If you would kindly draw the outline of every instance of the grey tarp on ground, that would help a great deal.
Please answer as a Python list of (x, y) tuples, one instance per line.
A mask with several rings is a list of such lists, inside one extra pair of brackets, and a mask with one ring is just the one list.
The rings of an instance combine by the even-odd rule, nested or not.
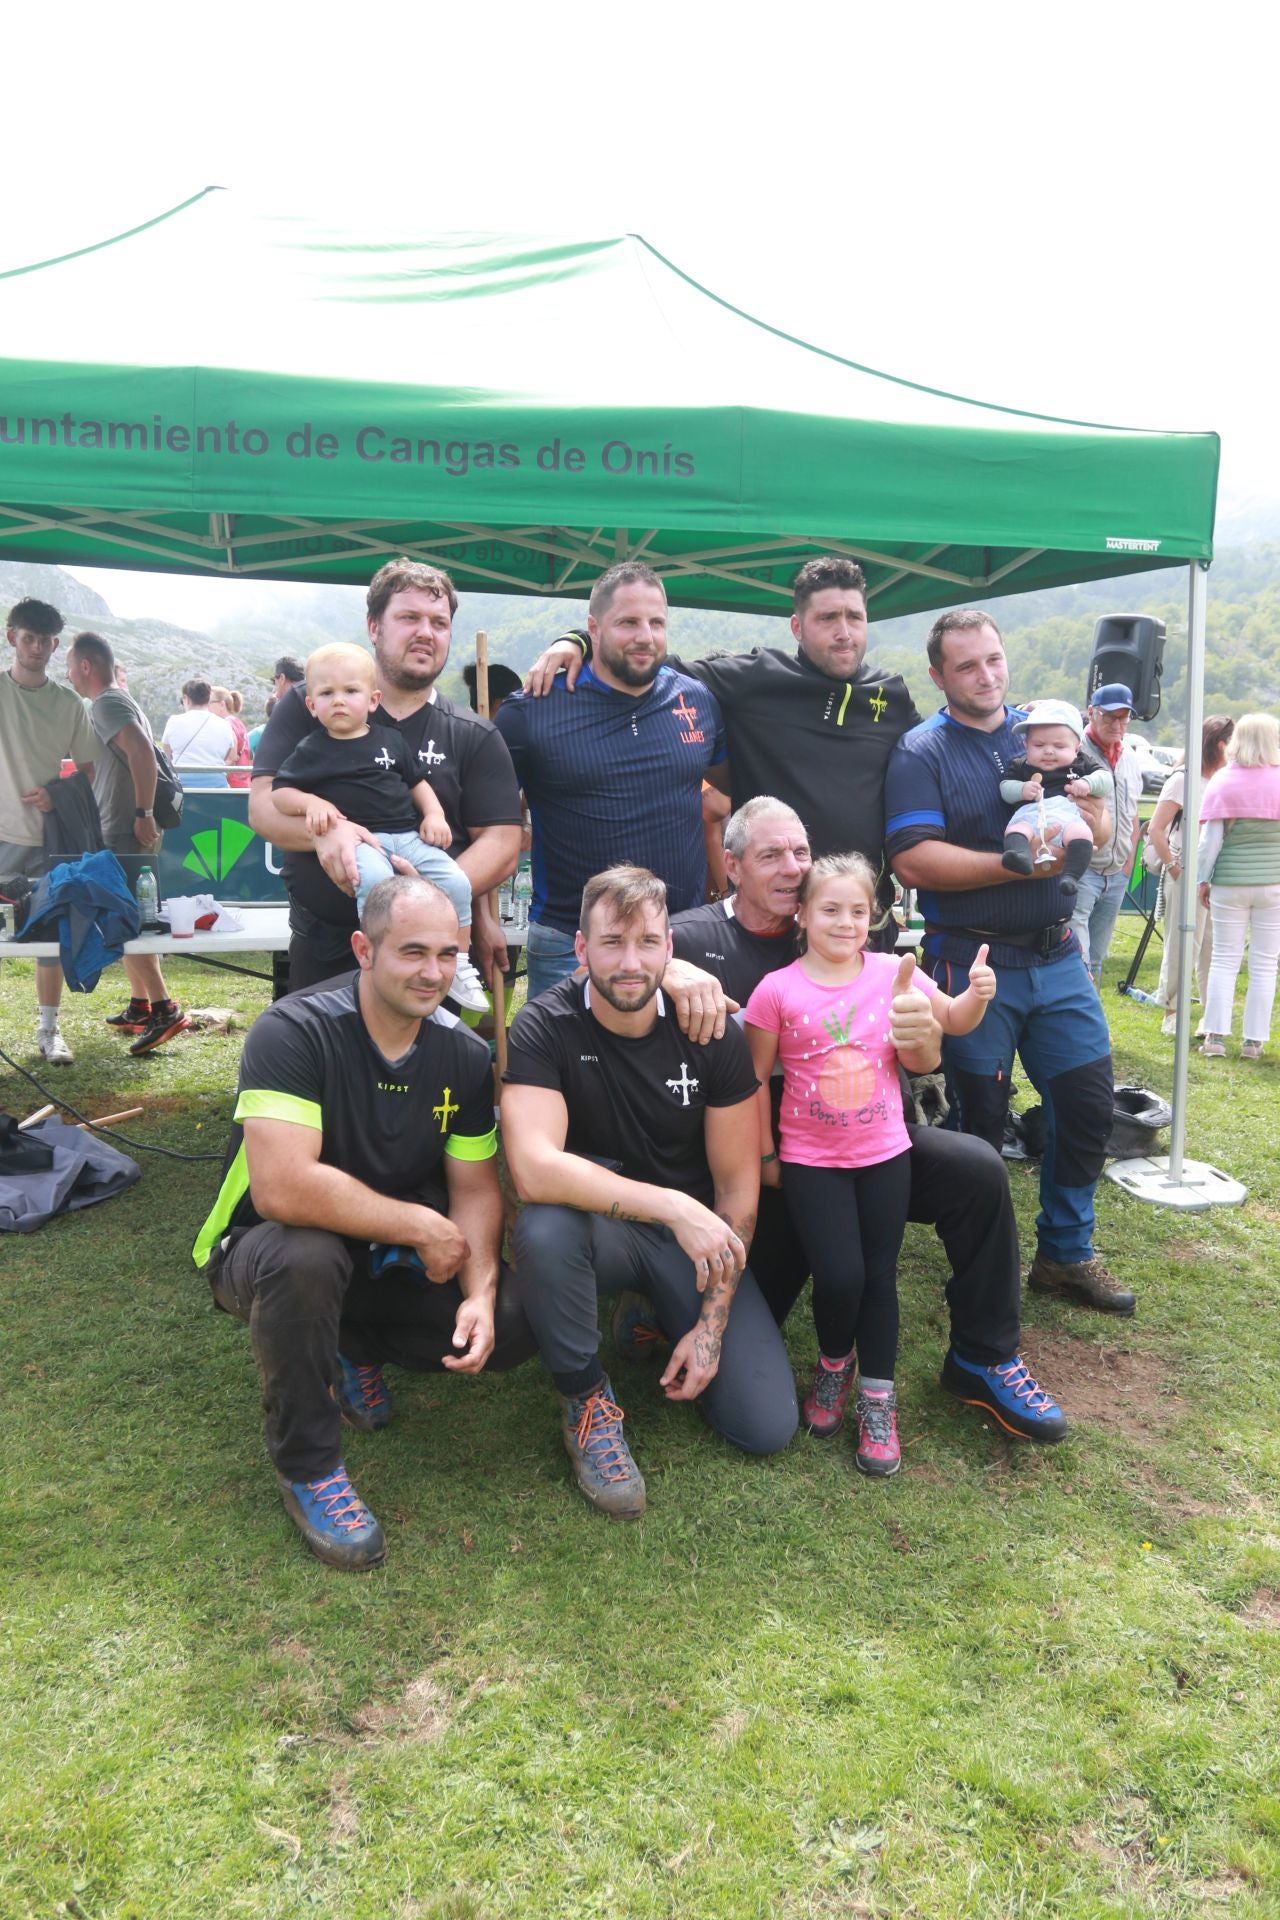
[(141, 1177), (138, 1164), (93, 1132), (53, 1118), (29, 1129), (29, 1137), (43, 1142), (53, 1150), (54, 1160), (51, 1170), (0, 1175), (0, 1231), (33, 1232), (61, 1213), (91, 1206), (125, 1191)]

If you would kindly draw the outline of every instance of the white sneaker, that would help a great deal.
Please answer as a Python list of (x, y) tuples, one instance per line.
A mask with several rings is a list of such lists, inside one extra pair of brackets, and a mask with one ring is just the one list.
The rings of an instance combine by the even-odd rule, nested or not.
[(71, 1064), (74, 1056), (56, 1024), (52, 1029), (38, 1027), (36, 1033), (36, 1044), (44, 1059), (51, 1064)]
[(483, 1013), (489, 1011), (490, 1003), (481, 976), (468, 955), (460, 952), (457, 960), (454, 982), (449, 996), (462, 1008)]

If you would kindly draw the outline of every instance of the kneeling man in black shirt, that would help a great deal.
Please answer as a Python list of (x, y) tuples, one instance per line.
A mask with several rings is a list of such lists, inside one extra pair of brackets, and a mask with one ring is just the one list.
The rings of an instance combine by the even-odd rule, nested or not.
[(392, 1411), (382, 1366), (470, 1373), (514, 1366), (532, 1354), (534, 1345), (499, 1262), (504, 1212), (497, 1177), (491, 1069), (486, 1045), (440, 1008), (452, 984), (459, 947), (458, 918), (444, 893), (420, 876), (398, 876), (376, 885), (367, 898), (362, 929), (351, 936), (358, 971), (282, 999), (260, 1014), (246, 1039), (223, 1185), (193, 1249), (219, 1307), (248, 1323), (263, 1386), (267, 1444), (286, 1508), (319, 1558), (347, 1570), (375, 1565), (386, 1554), (382, 1528), (357, 1497), (342, 1461), (341, 1419), (366, 1432), (386, 1426)]
[(778, 1330), (746, 1265), (759, 1195), (758, 1085), (743, 1035), (731, 1025), (722, 1038), (696, 1044), (682, 1033), (659, 987), (671, 950), (664, 884), (644, 868), (616, 867), (594, 877), (584, 889), (576, 954), (588, 977), (566, 979), (521, 1010), (512, 1026), (502, 1102), (504, 1147), (524, 1207), (513, 1240), (519, 1298), (561, 1399), (564, 1443), (587, 1500), (612, 1517), (632, 1518), (645, 1510), (645, 1486), (623, 1436), (623, 1416), (598, 1355), (598, 1293), (634, 1290), (647, 1298), (673, 1351), (660, 1380), (670, 1400), (697, 1401), (711, 1426), (743, 1451), (764, 1454), (786, 1447), (799, 1421), (793, 1376)]

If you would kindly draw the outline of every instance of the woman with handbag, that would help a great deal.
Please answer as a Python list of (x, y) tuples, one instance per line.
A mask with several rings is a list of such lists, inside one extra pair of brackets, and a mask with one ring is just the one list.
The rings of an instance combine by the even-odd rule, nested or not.
[[(1176, 1030), (1175, 1012), (1179, 977), (1179, 945), (1177, 934), (1181, 911), (1183, 859), (1182, 819), (1185, 776), (1184, 768), (1177, 768), (1165, 782), (1147, 829), (1144, 859), (1149, 871), (1160, 873), (1158, 918), (1162, 928), (1163, 952), (1156, 999), (1164, 1009), (1162, 1033), (1172, 1036)], [(1202, 723), (1201, 777), (1204, 784), (1225, 764), (1226, 747), (1234, 728), (1234, 720), (1213, 714)], [(1193, 956), (1197, 990), (1203, 1011), (1212, 952), (1212, 933), (1209, 909), (1197, 902)], [(1202, 1018), (1197, 1034), (1205, 1032)]]

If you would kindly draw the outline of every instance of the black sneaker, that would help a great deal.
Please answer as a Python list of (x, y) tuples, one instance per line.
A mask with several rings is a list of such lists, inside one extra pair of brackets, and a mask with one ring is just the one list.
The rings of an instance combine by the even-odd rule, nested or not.
[(150, 1019), (129, 1049), (129, 1053), (133, 1056), (145, 1055), (191, 1026), (190, 1019), (176, 1003), (154, 1005)]
[(148, 1000), (131, 998), (127, 1006), (115, 1015), (107, 1016), (104, 1023), (119, 1033), (140, 1034), (145, 1030), (152, 1018), (152, 1003)]

